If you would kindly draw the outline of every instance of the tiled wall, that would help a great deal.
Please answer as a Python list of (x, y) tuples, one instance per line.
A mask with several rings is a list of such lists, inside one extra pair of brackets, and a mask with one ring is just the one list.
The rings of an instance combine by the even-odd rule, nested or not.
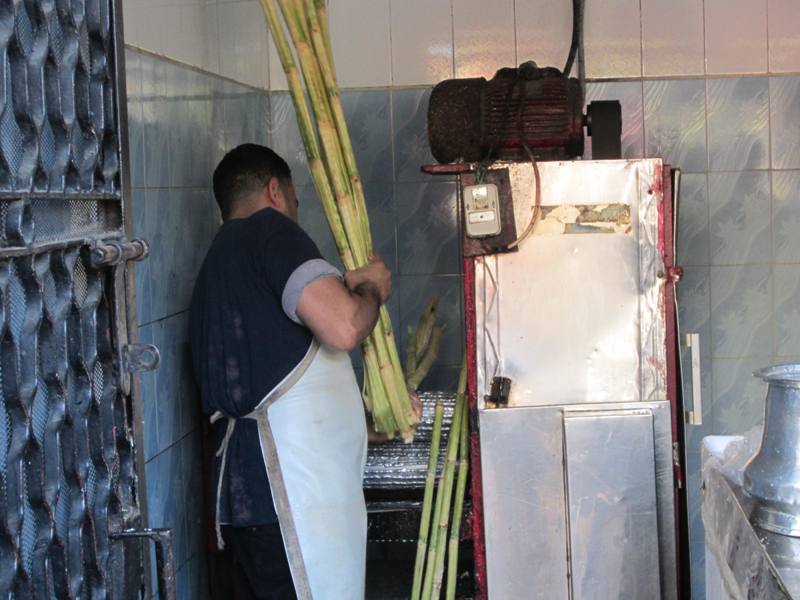
[[(626, 157), (661, 156), (684, 171), (679, 231), (679, 260), (687, 272), (679, 290), (681, 329), (701, 332), (705, 425), (690, 431), (691, 531), (696, 597), (703, 598), (702, 531), (699, 515), (699, 443), (703, 434), (745, 431), (762, 418), (764, 387), (749, 375), (755, 367), (800, 357), (800, 56), (800, 3), (792, 0), (609, 0), (587, 3), (586, 25), (587, 99), (620, 99), (623, 107), (623, 149)], [(422, 175), (418, 166), (430, 161), (425, 130), (427, 99), (432, 84), (452, 76), (491, 76), (497, 68), (533, 59), (542, 65), (563, 66), (570, 38), (571, 2), (558, 0), (331, 0), (329, 9), (338, 74), (363, 176), (378, 250), (396, 272), (391, 311), (400, 339), (430, 293), (441, 295), (448, 332), (442, 362), (429, 385), (452, 387), (461, 352), (462, 320), (456, 223), (458, 216), (454, 181)], [(129, 42), (271, 91), (271, 143), (291, 162), (300, 194), (302, 223), (331, 258), (336, 252), (314, 200), (282, 72), (265, 30), (258, 1), (126, 0), (125, 11)], [(178, 149), (157, 143), (148, 150), (150, 162), (163, 165)], [(230, 116), (228, 128), (247, 131), (248, 117)], [(149, 210), (161, 192), (139, 192)]]
[(188, 600), (202, 599), (206, 596), (205, 529), (201, 482), (201, 458), (199, 429), (199, 400), (192, 382), (187, 335), (187, 310), (193, 283), (203, 257), (218, 226), (218, 211), (210, 188), (212, 168), (226, 147), (246, 141), (267, 142), (268, 97), (264, 92), (145, 53), (130, 50), (126, 52), (133, 200), (134, 234), (150, 241), (151, 256), (136, 267), (138, 317), (142, 342), (156, 344), (163, 358), (159, 370), (142, 377), (143, 425), (149, 526), (173, 528), (179, 597)]

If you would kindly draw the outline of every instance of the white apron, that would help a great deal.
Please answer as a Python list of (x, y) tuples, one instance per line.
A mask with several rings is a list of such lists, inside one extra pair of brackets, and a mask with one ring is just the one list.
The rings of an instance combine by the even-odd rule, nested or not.
[[(363, 600), (365, 583), (367, 517), (362, 485), (367, 449), (367, 436), (363, 405), (349, 357), (345, 352), (331, 350), (319, 345), (315, 340), (301, 363), (246, 417), (257, 421), (262, 452), (296, 592), (300, 600)], [(228, 441), (236, 419), (229, 419), (227, 435), (219, 451), (223, 456), (223, 470)]]

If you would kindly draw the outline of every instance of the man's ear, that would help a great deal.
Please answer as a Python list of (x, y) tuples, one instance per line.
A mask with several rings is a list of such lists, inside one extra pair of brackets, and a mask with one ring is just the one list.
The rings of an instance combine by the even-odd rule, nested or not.
[(273, 208), (282, 212), (285, 208), (286, 201), (278, 177), (271, 177), (265, 188), (264, 192), (268, 206)]

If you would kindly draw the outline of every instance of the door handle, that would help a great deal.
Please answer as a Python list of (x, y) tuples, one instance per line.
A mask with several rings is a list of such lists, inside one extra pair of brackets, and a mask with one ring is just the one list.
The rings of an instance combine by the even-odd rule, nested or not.
[(699, 333), (689, 333), (685, 335), (684, 343), (686, 347), (690, 349), (691, 361), (692, 399), (692, 409), (685, 412), (686, 422), (690, 425), (698, 426), (703, 424), (702, 397), (702, 385), (700, 351), (700, 337)]
[(111, 539), (119, 540), (134, 539), (144, 539), (151, 540), (155, 545), (156, 567), (159, 600), (176, 600), (177, 593), (174, 564), (172, 530), (165, 528), (160, 529), (153, 529), (131, 530), (114, 533), (110, 535)]

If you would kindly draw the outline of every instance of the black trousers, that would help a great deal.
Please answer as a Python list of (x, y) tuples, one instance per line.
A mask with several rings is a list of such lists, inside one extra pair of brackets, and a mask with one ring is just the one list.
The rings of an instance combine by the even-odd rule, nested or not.
[(296, 596), (286, 555), (278, 523), (276, 524), (246, 527), (223, 526), (222, 533), (226, 547), (232, 554), (234, 566), (232, 577), (235, 596), (233, 600), (295, 600)]

